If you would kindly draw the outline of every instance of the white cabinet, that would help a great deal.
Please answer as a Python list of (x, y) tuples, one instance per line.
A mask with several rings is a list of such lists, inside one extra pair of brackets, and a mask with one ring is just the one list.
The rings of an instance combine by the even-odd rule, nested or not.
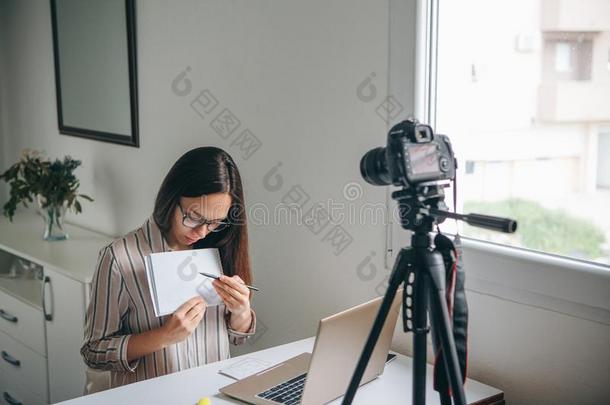
[(23, 402), (27, 396), (38, 399), (37, 403), (42, 403), (46, 402), (47, 396), (47, 374), (46, 369), (47, 363), (45, 357), (27, 347), (3, 332), (0, 332), (0, 344), (2, 356), (0, 363), (0, 384), (2, 387), (1, 395), (3, 400), (11, 404), (11, 400), (6, 397), (17, 399), (14, 403)]
[[(16, 288), (11, 288), (23, 281), (15, 279), (0, 279), (0, 330), (10, 335), (43, 356), (46, 352), (43, 318), (41, 308), (33, 305), (15, 292)], [(32, 280), (22, 280), (32, 284), (32, 289), (37, 289), (37, 301), (41, 302), (41, 295), (40, 294), (42, 283)], [(36, 288), (36, 283), (41, 286)], [(0, 251), (0, 254), (5, 253)]]
[(15, 405), (38, 405), (47, 403), (46, 397), (37, 397), (34, 391), (26, 389), (16, 389), (14, 384), (4, 370), (0, 369), (0, 400), (2, 404)]
[(83, 338), (83, 328), (86, 308), (85, 291), (89, 286), (64, 276), (53, 269), (45, 269), (45, 295), (47, 319), (46, 324), (47, 350), (49, 381), (51, 400), (53, 402), (82, 395), (85, 382), (84, 363), (79, 351)]
[[(82, 343), (85, 313), (88, 302), (88, 294), (99, 250), (111, 241), (110, 237), (69, 225), (65, 226), (70, 236), (68, 240), (51, 242), (42, 240), (43, 220), (34, 214), (25, 213), (15, 217), (11, 224), (6, 218), (0, 218), (0, 403), (15, 404), (35, 404), (54, 403), (82, 395), (85, 383), (85, 366), (79, 351)], [(29, 264), (31, 268), (21, 273), (14, 271), (16, 262)]]

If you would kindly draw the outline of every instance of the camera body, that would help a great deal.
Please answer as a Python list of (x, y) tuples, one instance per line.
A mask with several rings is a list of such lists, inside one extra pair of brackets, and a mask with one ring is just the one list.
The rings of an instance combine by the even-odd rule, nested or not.
[(387, 146), (373, 149), (365, 154), (360, 163), (361, 174), (368, 183), (381, 186), (390, 185), (401, 186), (407, 188), (416, 187), (420, 184), (454, 179), (457, 164), (449, 138), (445, 135), (435, 134), (430, 126), (419, 123), (415, 120), (408, 119), (392, 127), (387, 136)]

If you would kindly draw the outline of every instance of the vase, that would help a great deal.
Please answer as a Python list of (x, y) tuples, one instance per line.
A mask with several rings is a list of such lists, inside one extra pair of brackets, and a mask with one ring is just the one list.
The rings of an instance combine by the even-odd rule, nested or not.
[(49, 241), (59, 241), (68, 239), (68, 234), (64, 228), (64, 220), (67, 208), (65, 202), (61, 204), (47, 204), (45, 198), (41, 196), (38, 196), (39, 213), (44, 218), (44, 230), (43, 239)]

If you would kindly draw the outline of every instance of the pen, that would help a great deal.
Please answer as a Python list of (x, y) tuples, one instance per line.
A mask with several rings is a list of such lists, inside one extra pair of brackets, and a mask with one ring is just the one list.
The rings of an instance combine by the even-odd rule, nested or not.
[[(215, 275), (207, 273), (201, 272), (198, 273), (200, 274), (210, 278), (216, 279), (220, 279), (220, 276)], [(256, 287), (245, 284), (244, 285), (249, 289), (255, 291), (261, 291)]]

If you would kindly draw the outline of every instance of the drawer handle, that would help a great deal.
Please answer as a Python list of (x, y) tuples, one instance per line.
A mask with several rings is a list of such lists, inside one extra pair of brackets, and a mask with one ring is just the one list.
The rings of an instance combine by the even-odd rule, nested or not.
[[(45, 275), (43, 286), (43, 298), (42, 296), (43, 309), (44, 317), (46, 321), (52, 321), (53, 317), (53, 307), (51, 307), (51, 312), (47, 314), (46, 297), (46, 289), (47, 283), (51, 289), (51, 294), (52, 294), (52, 288), (51, 281), (49, 277)], [(51, 295), (51, 302), (53, 298), (52, 295)]]
[(0, 317), (10, 322), (16, 323), (18, 322), (18, 318), (6, 312), (5, 310), (1, 309), (0, 310)]
[(21, 366), (20, 365), (20, 361), (16, 359), (6, 352), (7, 351), (2, 350), (1, 355), (4, 360), (9, 363), (17, 367)]
[(8, 392), (4, 391), (3, 396), (6, 402), (10, 404), (11, 405), (23, 405), (22, 402), (19, 401), (12, 397)]

